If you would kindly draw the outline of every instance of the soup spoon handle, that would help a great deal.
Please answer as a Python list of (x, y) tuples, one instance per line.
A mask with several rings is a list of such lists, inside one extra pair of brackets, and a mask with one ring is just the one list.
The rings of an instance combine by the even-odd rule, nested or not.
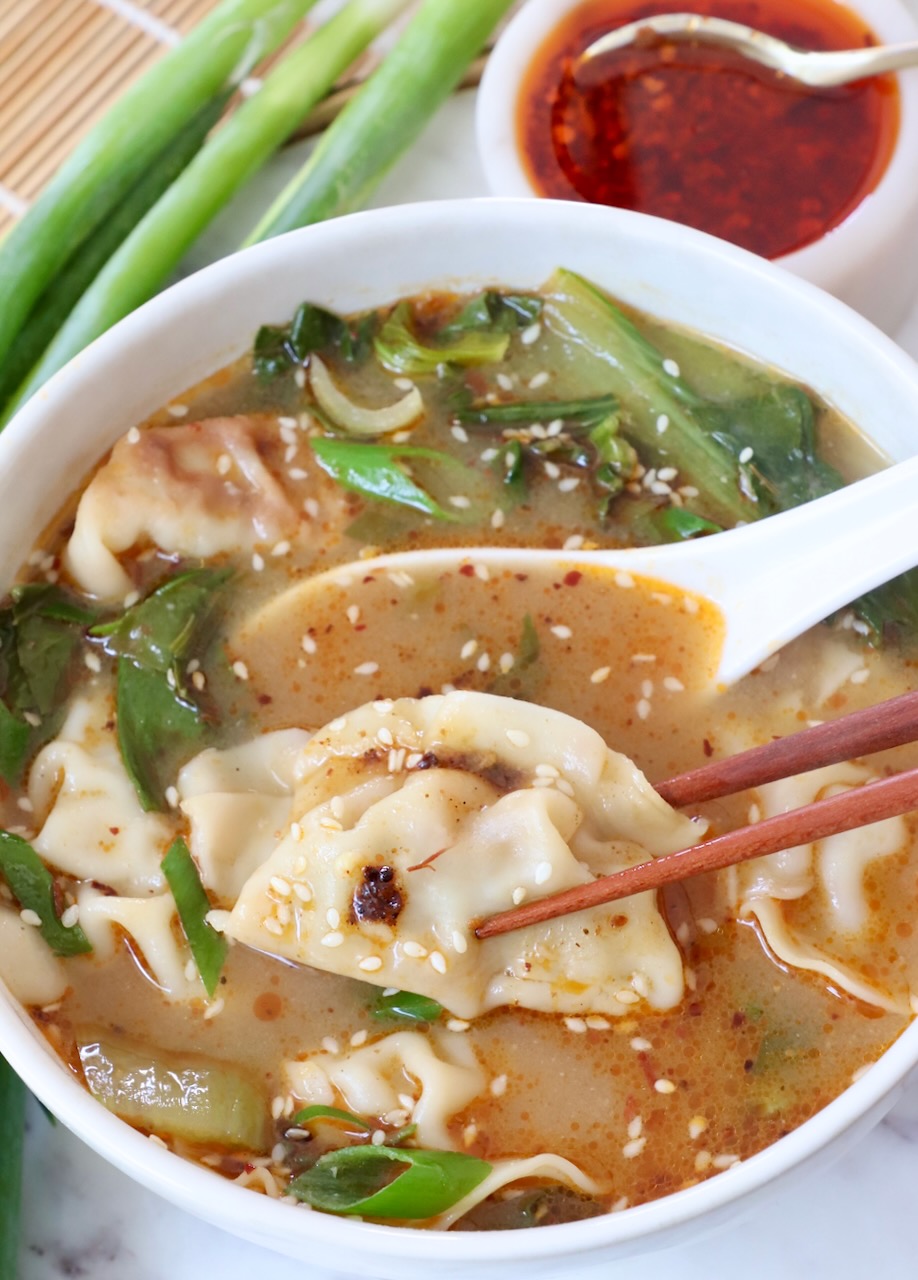
[(898, 70), (918, 63), (918, 42), (876, 46), (840, 51), (809, 51), (798, 49), (777, 38), (751, 27), (724, 19), (689, 13), (678, 13), (644, 18), (615, 29), (593, 42), (582, 54), (578, 65), (586, 64), (608, 53), (640, 42), (648, 31), (671, 40), (691, 41), (729, 48), (749, 59), (810, 87), (830, 87), (844, 84), (866, 77)]

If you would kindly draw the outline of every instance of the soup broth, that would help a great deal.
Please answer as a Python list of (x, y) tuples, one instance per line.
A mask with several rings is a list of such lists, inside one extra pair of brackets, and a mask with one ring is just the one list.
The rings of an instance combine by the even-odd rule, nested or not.
[[(454, 797), (486, 794), (475, 817), (455, 816), (458, 850), (467, 824), (525, 803), (530, 825), (495, 849), (494, 882), (519, 858), (519, 884), (499, 907), (550, 892), (563, 869), (584, 878), (647, 856), (623, 817), (611, 835), (578, 788), (583, 752), (623, 752), (651, 782), (891, 696), (910, 684), (905, 583), (802, 637), (730, 690), (713, 689), (723, 622), (706, 601), (590, 565), (591, 547), (699, 534), (788, 505), (788, 483), (771, 475), (762, 403), (809, 404), (819, 448), (802, 433), (787, 457), (800, 501), (881, 462), (833, 410), (774, 374), (689, 335), (620, 312), (634, 350), (653, 353), (662, 391), (608, 395), (549, 292), (543, 297), (489, 294), (480, 327), (461, 328), (468, 300), (438, 295), (339, 324), (303, 354), (291, 329), (262, 331), (254, 352), (129, 433), (35, 552), (8, 613), (22, 670), (39, 643), (70, 644), (46, 712), (23, 703), (8, 673), (4, 706), (33, 733), (19, 770), (7, 759), (3, 823), (51, 871), (57, 951), (87, 952), (51, 961), (47, 919), (23, 898), (3, 861), (4, 977), (70, 1067), (104, 1103), (161, 1142), (256, 1190), (385, 1221), (479, 1230), (547, 1224), (640, 1204), (722, 1172), (790, 1132), (836, 1096), (891, 1043), (911, 1018), (918, 949), (910, 819), (678, 885), (517, 935), (526, 962), (494, 963), (470, 927), (490, 910), (488, 848), (479, 848), (483, 897), (448, 842), (406, 866), (429, 817), (416, 797), (427, 783)], [(672, 814), (639, 779), (627, 782), (653, 854), (658, 825), (676, 848), (913, 762), (906, 749), (855, 763)], [(708, 493), (673, 439), (682, 405), (739, 422), (727, 488)], [(367, 1199), (398, 1186), (414, 1150), (455, 1155), (455, 1194), (427, 1209)], [(332, 416), (321, 369), (353, 406), (374, 411), (420, 390), (424, 416), (363, 434)], [(487, 571), (473, 548), (493, 544), (583, 549), (580, 567)], [(329, 1203), (317, 1180), (325, 1162), (357, 1148), (391, 1165), (366, 1169), (350, 1207)], [(447, 544), (469, 548), (455, 571), (390, 572), (374, 553)], [(198, 918), (160, 861), (178, 838), (210, 911)], [(572, 957), (581, 946), (606, 966), (632, 945), (619, 983), (575, 981)], [(474, 911), (455, 928), (418, 911), (470, 892)], [(564, 849), (526, 864), (543, 809)], [(322, 878), (348, 875), (351, 839), (358, 876), (346, 916)], [(529, 760), (532, 730), (513, 727), (525, 707), (545, 718), (544, 761)], [(392, 355), (392, 315), (431, 356)], [(469, 332), (503, 340), (462, 364), (457, 346)], [(44, 992), (16, 985), (40, 947)], [(204, 988), (218, 938), (234, 939)], [(604, 755), (604, 780), (629, 762)], [(341, 445), (378, 451), (342, 461)], [(191, 1083), (205, 1102), (189, 1120)], [(389, 1090), (390, 1106), (360, 1104)], [(752, 447), (745, 422), (764, 430)]]

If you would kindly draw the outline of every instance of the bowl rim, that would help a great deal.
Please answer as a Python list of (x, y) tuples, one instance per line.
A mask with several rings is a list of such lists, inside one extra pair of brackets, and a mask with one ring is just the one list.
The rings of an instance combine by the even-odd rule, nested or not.
[[(476, 107), (475, 122), (477, 149), (488, 185), (495, 196), (544, 198), (529, 177), (517, 143), (516, 122), (517, 103), (522, 81), (538, 49), (566, 15), (590, 0), (527, 0), (500, 34), (482, 76)], [(918, 158), (918, 77), (895, 73), (900, 95), (900, 124), (891, 155), (877, 183), (842, 220), (813, 242), (773, 260), (788, 269), (828, 280), (831, 272), (843, 270), (846, 254), (880, 240), (901, 226), (902, 209), (918, 204), (918, 192), (913, 179)], [(839, 0), (887, 43), (918, 39), (918, 16), (899, 0)]]
[[(844, 327), (870, 351), (878, 370), (907, 383), (918, 398), (918, 365), (864, 318), (814, 286), (741, 249), (674, 223), (626, 211), (570, 202), (486, 199), (433, 202), (355, 214), (267, 241), (211, 265), (160, 294), (100, 338), (61, 371), (26, 405), (0, 437), (0, 474), (16, 471), (16, 461), (35, 436), (51, 432), (71, 397), (89, 391), (98, 377), (127, 353), (140, 350), (190, 303), (212, 305), (259, 274), (284, 272), (291, 255), (344, 255), (351, 239), (375, 235), (408, 241), (421, 234), (449, 239), (458, 226), (484, 236), (496, 226), (557, 235), (559, 231), (624, 238), (692, 254), (719, 271), (739, 272), (809, 315), (820, 315), (830, 329)], [(235, 1186), (206, 1169), (157, 1146), (100, 1106), (70, 1074), (0, 983), (0, 1050), (41, 1100), (93, 1149), (142, 1184), (208, 1221), (271, 1247), (322, 1245), (338, 1251), (339, 1256), (361, 1255), (371, 1275), (374, 1258), (420, 1262), (444, 1259), (443, 1233), (349, 1221), (315, 1212), (301, 1212)], [(453, 1265), (565, 1259), (651, 1238), (729, 1204), (733, 1206), (792, 1168), (804, 1165), (834, 1139), (886, 1103), (918, 1060), (918, 1022), (913, 1022), (856, 1082), (792, 1133), (721, 1175), (630, 1210), (536, 1232), (449, 1233), (449, 1262)], [(163, 400), (169, 398), (168, 377), (163, 375)]]

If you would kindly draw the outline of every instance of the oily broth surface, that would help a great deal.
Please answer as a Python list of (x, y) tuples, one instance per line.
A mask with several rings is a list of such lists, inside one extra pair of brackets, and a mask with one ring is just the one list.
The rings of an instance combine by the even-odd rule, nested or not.
[[(500, 530), (440, 524), (387, 511), (366, 514), (359, 498), (344, 497), (331, 518), (258, 573), (241, 565), (221, 660), (208, 673), (209, 686), (224, 709), (228, 738), (295, 725), (313, 728), (374, 697), (417, 696), (450, 685), (530, 698), (583, 719), (657, 780), (724, 754), (899, 693), (913, 678), (913, 669), (894, 653), (871, 657), (866, 684), (844, 683), (820, 700), (821, 666), (862, 650), (852, 633), (812, 632), (785, 650), (776, 666), (713, 698), (706, 690), (717, 655), (718, 621), (709, 611), (689, 612), (682, 597), (654, 587), (623, 589), (602, 572), (475, 575), (473, 555), (466, 571), (398, 583), (378, 574), (311, 594), (301, 585), (309, 574), (352, 559), (368, 542), (386, 549), (465, 543), (560, 546), (573, 532), (610, 545), (623, 537), (617, 526), (598, 536), (585, 491), (563, 495), (541, 478), (533, 485), (533, 501)], [(492, 1079), (507, 1075), (507, 1091), (497, 1099), (487, 1092), (452, 1122), (459, 1146), (490, 1158), (551, 1150), (576, 1162), (633, 1204), (649, 1200), (754, 1153), (819, 1110), (902, 1031), (905, 1019), (873, 1010), (770, 958), (752, 924), (736, 922), (724, 877), (705, 877), (667, 891), (665, 905), (671, 927), (688, 924), (683, 947), (691, 989), (675, 1012), (610, 1019), (608, 1029), (571, 1027), (559, 1018), (503, 1009), (489, 1014), (466, 1031)], [(232, 947), (222, 983), (223, 1011), (209, 1022), (165, 1001), (124, 946), (107, 966), (86, 958), (69, 961), (73, 984), (59, 1011), (39, 1016), (49, 1035), (72, 1061), (72, 1033), (90, 1027), (166, 1050), (196, 1051), (239, 1064), (272, 1095), (281, 1088), (280, 1062), (318, 1049), (329, 1035), (344, 1047), (354, 1033), (384, 1034), (367, 1011), (373, 987)], [(918, 968), (916, 879), (905, 858), (890, 858), (872, 868), (867, 887), (874, 915), (855, 959), (864, 975), (882, 982)], [(190, 419), (225, 412), (261, 412), (265, 456), (307, 472), (296, 484), (301, 499), (326, 480), (276, 433), (276, 413), (296, 412), (295, 390), (255, 383), (244, 360), (181, 398)], [(849, 477), (873, 469), (882, 461), (862, 438), (824, 409), (819, 423), (827, 457)], [(717, 375), (707, 344), (645, 323), (647, 330), (706, 391)], [(549, 336), (513, 359), (519, 387), (545, 368), (552, 370), (552, 398), (576, 392), (564, 379), (562, 346)], [(418, 441), (478, 463), (483, 441), (452, 439), (445, 418), (416, 433)], [(747, 821), (748, 797), (703, 806), (718, 831)], [(518, 652), (527, 614), (539, 635), (539, 657), (502, 672), (501, 656)], [(380, 402), (391, 398), (391, 384), (374, 371), (348, 386), (356, 398)], [(737, 363), (722, 394), (739, 394), (762, 373)], [(163, 575), (161, 557), (136, 566), (139, 586)], [(918, 762), (918, 752), (900, 751), (877, 764), (893, 770)], [(69, 505), (49, 546), (58, 552), (73, 511)], [(700, 1116), (708, 1123), (703, 1135), (689, 1138), (689, 1122)], [(608, 665), (610, 678), (595, 684), (590, 675)], [(238, 660), (248, 669), (244, 682), (230, 672)], [(659, 1093), (656, 1081), (672, 1081), (675, 1092)], [(379, 665), (371, 675), (356, 674), (367, 662)], [(175, 421), (165, 409), (153, 423)]]

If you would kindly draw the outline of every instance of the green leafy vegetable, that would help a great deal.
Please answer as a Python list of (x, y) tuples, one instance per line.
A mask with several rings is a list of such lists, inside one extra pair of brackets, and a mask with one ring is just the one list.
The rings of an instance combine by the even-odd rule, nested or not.
[(39, 743), (51, 735), (60, 718), (66, 679), (85, 626), (95, 620), (95, 612), (80, 605), (77, 599), (61, 588), (50, 584), (31, 584), (12, 588), (10, 605), (0, 612), (0, 772), (11, 785), (18, 781), (26, 761)]
[(109, 1109), (132, 1125), (160, 1134), (164, 1133), (190, 1142), (216, 1144), (231, 1149), (262, 1153), (270, 1147), (271, 1133), (268, 1106), (262, 1090), (239, 1071), (208, 1059), (174, 1055), (140, 1046), (107, 1041), (85, 1033), (77, 1037), (80, 1061), (89, 1092)]
[(348, 363), (360, 363), (372, 350), (373, 337), (378, 324), (377, 314), (372, 312), (346, 320), (314, 304), (303, 303), (298, 309), (291, 324), (282, 327), (262, 326), (256, 336), (253, 354), (253, 366), (256, 374), (264, 380), (279, 376), (304, 363), (312, 353), (334, 348)]
[(342, 440), (330, 437), (310, 439), (310, 445), (318, 463), (327, 474), (344, 488), (366, 497), (412, 508), (440, 520), (454, 522), (462, 520), (464, 516), (443, 506), (425, 489), (415, 482), (401, 464), (402, 460), (418, 459), (451, 473), (471, 486), (477, 484), (477, 477), (456, 459), (442, 452), (418, 446), (369, 444)]
[(540, 642), (537, 630), (531, 615), (527, 612), (524, 617), (522, 630), (515, 663), (515, 669), (519, 671), (527, 669), (540, 657)]
[(211, 904), (200, 878), (199, 872), (184, 839), (180, 837), (174, 841), (162, 862), (162, 868), (177, 907), (180, 921), (201, 979), (210, 998), (215, 993), (228, 950), (228, 943), (206, 920)]
[(289, 1192), (314, 1207), (328, 1212), (405, 1220), (422, 1220), (444, 1212), (474, 1189), (490, 1173), (492, 1165), (467, 1154), (377, 1146), (354, 1146), (327, 1153), (313, 1167), (291, 1181)]
[(509, 500), (509, 505), (516, 505), (525, 501), (528, 491), (525, 474), (523, 446), (519, 440), (513, 439), (499, 445), (499, 451), (491, 466), (502, 482), (504, 492)]
[(457, 405), (455, 416), (459, 421), (468, 425), (512, 424), (519, 423), (542, 423), (561, 419), (568, 425), (585, 429), (595, 425), (617, 411), (618, 405), (617, 396), (605, 394), (576, 400), (556, 401), (516, 401), (500, 403), (478, 402)]
[(0, 871), (21, 909), (33, 911), (41, 921), (39, 932), (55, 953), (62, 956), (71, 956), (90, 952), (93, 948), (80, 925), (64, 926), (57, 912), (55, 884), (51, 874), (30, 844), (17, 835), (0, 829)]
[(652, 521), (662, 540), (667, 542), (685, 540), (701, 535), (720, 532), (720, 526), (684, 508), (666, 507), (654, 513)]
[(421, 1023), (431, 1023), (437, 1021), (443, 1013), (443, 1007), (433, 999), (412, 992), (398, 991), (391, 994), (379, 993), (372, 1006), (371, 1013), (374, 1018), (384, 1021), (405, 1021)]
[(408, 302), (401, 302), (391, 312), (374, 341), (375, 354), (385, 368), (395, 373), (416, 375), (435, 373), (440, 365), (474, 366), (501, 361), (505, 356), (510, 339), (506, 332), (466, 329), (450, 341), (437, 345), (424, 344), (416, 335), (411, 326), (412, 312)]
[(469, 330), (480, 330), (510, 333), (526, 328), (538, 319), (542, 309), (542, 299), (536, 295), (504, 294), (491, 289), (471, 299), (451, 322), (440, 331), (440, 336), (449, 339)]
[(294, 1116), (293, 1121), (294, 1125), (301, 1126), (307, 1125), (317, 1119), (328, 1119), (347, 1123), (367, 1132), (372, 1131), (373, 1126), (366, 1121), (350, 1112), (338, 1108), (316, 1104), (303, 1109)]
[(205, 729), (199, 708), (183, 685), (188, 657), (199, 655), (207, 646), (220, 591), (230, 572), (200, 569), (184, 572), (166, 582), (115, 620), (92, 629), (92, 634), (102, 639), (106, 650), (117, 659), (117, 728), (121, 755), (144, 809), (153, 810), (165, 807), (165, 790), (177, 757), (199, 743)]
[(20, 1079), (4, 1059), (0, 1056), (0, 1280), (17, 1280), (19, 1273), (20, 1214), (22, 1189), (22, 1162), (24, 1146), (26, 1091)]

